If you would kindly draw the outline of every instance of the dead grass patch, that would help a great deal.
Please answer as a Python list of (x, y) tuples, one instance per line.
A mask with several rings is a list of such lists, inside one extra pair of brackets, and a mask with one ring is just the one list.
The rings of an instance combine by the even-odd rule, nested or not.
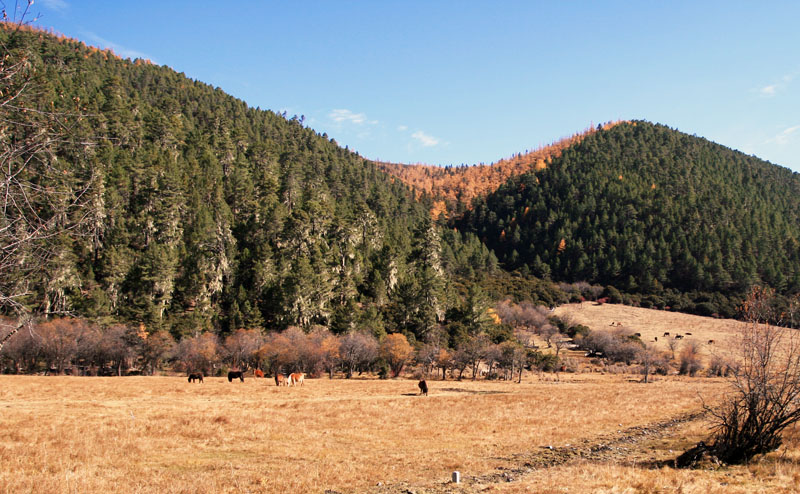
[(720, 387), (719, 380), (664, 379), (649, 385), (626, 381), (625, 376), (563, 375), (560, 383), (542, 382), (528, 376), (524, 383), (429, 381), (430, 396), (405, 396), (416, 392), (416, 380), (309, 380), (303, 388), (278, 388), (268, 380), (248, 380), (244, 383), (229, 383), (223, 378), (209, 378), (202, 386), (178, 377), (103, 378), (0, 376), (0, 405), (3, 433), (0, 437), (0, 492), (160, 493), (165, 492), (283, 492), (360, 491), (381, 482), (388, 484), (406, 481), (424, 485), (447, 479), (453, 470), (476, 474), (492, 471), (514, 454), (548, 445), (560, 445), (675, 416), (699, 408), (697, 392), (712, 397)]

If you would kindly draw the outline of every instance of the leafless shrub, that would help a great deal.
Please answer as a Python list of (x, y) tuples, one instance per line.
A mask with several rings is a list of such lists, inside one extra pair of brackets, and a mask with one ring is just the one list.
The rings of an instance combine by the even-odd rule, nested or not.
[(650, 344), (645, 344), (637, 350), (637, 360), (640, 364), (641, 368), (641, 372), (644, 376), (643, 380), (645, 383), (649, 382), (649, 377), (651, 374), (658, 373), (666, 374), (668, 367), (668, 360), (665, 355)]
[(700, 359), (699, 347), (697, 343), (693, 341), (687, 341), (682, 347), (679, 356), (679, 373), (682, 375), (688, 375), (693, 377), (703, 368), (701, 357)]
[(257, 367), (258, 360), (257, 353), (259, 349), (263, 346), (264, 338), (260, 331), (252, 329), (239, 329), (225, 338), (224, 342), (221, 349), (225, 359), (232, 368), (241, 369), (252, 367)]
[(377, 340), (371, 334), (360, 332), (352, 332), (340, 337), (339, 346), (339, 356), (341, 364), (345, 372), (346, 378), (351, 378), (355, 372), (362, 372), (368, 369), (378, 357), (379, 346)]
[(161, 365), (163, 361), (171, 357), (174, 353), (177, 347), (174, 339), (168, 331), (161, 330), (147, 336), (143, 343), (140, 350), (143, 364), (143, 371), (152, 375)]
[(212, 369), (219, 361), (219, 355), (218, 340), (215, 334), (209, 333), (204, 333), (198, 336), (186, 338), (182, 339), (178, 346), (177, 355), (178, 361), (185, 371), (201, 371), (206, 375), (210, 375)]
[(713, 355), (708, 364), (707, 373), (709, 377), (728, 377), (734, 369), (734, 367), (729, 360), (717, 355)]
[[(718, 407), (703, 405), (714, 421), (713, 443), (707, 449), (723, 462), (733, 464), (745, 462), (758, 455), (772, 451), (781, 445), (783, 431), (800, 420), (800, 336), (797, 331), (774, 325), (769, 321), (781, 321), (773, 306), (774, 291), (755, 286), (741, 308), (741, 312), (747, 324), (742, 327), (738, 343), (738, 365), (732, 370), (731, 389)], [(697, 455), (697, 447), (678, 458), (684, 463), (690, 464)]]
[(415, 362), (421, 366), (421, 376), (427, 378), (430, 372), (434, 366), (440, 351), (439, 345), (431, 343), (426, 343), (417, 350), (415, 357)]

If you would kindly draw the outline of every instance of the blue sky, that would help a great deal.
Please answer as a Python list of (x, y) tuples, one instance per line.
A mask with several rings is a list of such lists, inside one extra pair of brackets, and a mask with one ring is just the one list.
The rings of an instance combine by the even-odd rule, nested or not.
[(643, 119), (661, 123), (800, 171), (800, 2), (688, 1), (651, 2), (551, 1), (248, 1), (232, 2), (180, 1), (36, 0), (33, 12), (42, 16), (35, 23), (92, 45), (111, 48), (121, 56), (147, 58), (222, 89), (254, 106), (306, 116), (306, 124), (369, 158), (408, 163), (449, 164), (487, 163), (534, 148), (608, 120)]

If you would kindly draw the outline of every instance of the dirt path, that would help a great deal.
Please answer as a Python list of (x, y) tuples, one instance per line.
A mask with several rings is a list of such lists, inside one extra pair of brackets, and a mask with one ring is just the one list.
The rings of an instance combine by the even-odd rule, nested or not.
[[(534, 471), (581, 461), (596, 462), (614, 462), (635, 465), (640, 465), (644, 468), (657, 468), (666, 464), (665, 459), (656, 457), (654, 449), (663, 449), (664, 442), (679, 441), (681, 426), (703, 418), (703, 412), (694, 412), (656, 423), (633, 427), (613, 433), (586, 439), (575, 445), (554, 446), (542, 446), (537, 449), (503, 458), (496, 458), (511, 466), (501, 467), (490, 473), (477, 476), (462, 476), (462, 481), (458, 485), (447, 482), (426, 486), (417, 486), (405, 483), (389, 485), (379, 485), (365, 492), (371, 494), (445, 494), (449, 493), (470, 494), (484, 491), (489, 485), (516, 481)], [(328, 490), (325, 494), (341, 494), (336, 491)], [(677, 450), (673, 456), (679, 455)]]

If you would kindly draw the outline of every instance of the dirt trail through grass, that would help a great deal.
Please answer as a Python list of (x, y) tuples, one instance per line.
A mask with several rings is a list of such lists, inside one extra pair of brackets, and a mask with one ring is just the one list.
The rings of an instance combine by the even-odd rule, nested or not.
[[(613, 433), (582, 440), (579, 444), (559, 446), (544, 445), (534, 450), (513, 455), (507, 458), (495, 458), (511, 466), (500, 467), (494, 472), (476, 476), (463, 476), (460, 485), (447, 482), (429, 486), (416, 486), (406, 483), (376, 487), (368, 492), (372, 494), (443, 494), (454, 493), (469, 494), (487, 491), (492, 485), (514, 482), (535, 471), (578, 462), (603, 463), (610, 462), (629, 465), (638, 465), (644, 468), (658, 468), (669, 463), (662, 455), (666, 452), (674, 452), (664, 445), (672, 444), (681, 446), (686, 442), (681, 433), (682, 426), (702, 419), (704, 412), (692, 412), (663, 421), (629, 428)], [(329, 490), (325, 494), (340, 494), (336, 491)], [(676, 449), (674, 457), (680, 453)]]

